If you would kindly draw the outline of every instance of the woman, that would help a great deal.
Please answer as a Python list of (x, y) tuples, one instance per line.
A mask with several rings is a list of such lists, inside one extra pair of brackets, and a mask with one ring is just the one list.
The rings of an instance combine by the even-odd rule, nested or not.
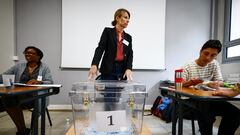
[[(47, 65), (41, 62), (41, 60), (43, 56), (43, 52), (39, 49), (33, 46), (28, 46), (24, 51), (23, 53), (27, 62), (18, 64), (10, 68), (10, 69), (3, 73), (4, 74), (14, 74), (15, 76), (15, 82), (19, 83), (34, 84), (52, 84), (53, 82), (51, 75), (50, 70)], [(29, 95), (24, 95), (15, 97), (11, 97), (5, 96), (1, 97), (0, 102), (3, 102), (0, 104), (3, 104), (4, 108), (12, 119), (16, 126), (18, 131), (16, 135), (26, 135), (30, 134), (30, 129), (26, 128), (22, 109), (23, 106), (33, 106), (33, 101), (32, 103), (28, 103), (21, 106), (18, 106), (18, 100), (23, 98), (27, 96), (33, 96), (28, 94)], [(0, 78), (1, 81), (3, 79), (1, 78)]]
[(98, 46), (95, 51), (90, 70), (89, 69), (88, 80), (92, 80), (95, 74), (96, 76), (98, 71), (98, 66), (102, 56), (104, 52), (104, 55), (102, 61), (100, 70), (101, 74), (101, 80), (126, 80), (124, 79), (132, 80), (132, 63), (133, 59), (132, 42), (132, 38), (127, 32), (126, 34), (124, 30), (128, 25), (130, 17), (130, 14), (128, 10), (121, 8), (116, 11), (114, 15), (114, 19), (112, 22), (112, 26), (113, 24), (114, 28), (105, 28), (103, 32), (99, 43)]
[(28, 63), (21, 63), (14, 66), (2, 74), (14, 74), (15, 76), (15, 82), (17, 83), (36, 84), (49, 84), (53, 83), (52, 76), (51, 78), (50, 70), (46, 64), (41, 62), (41, 60), (43, 57), (43, 52), (39, 49), (33, 46), (30, 46), (26, 47), (23, 53), (27, 62)]

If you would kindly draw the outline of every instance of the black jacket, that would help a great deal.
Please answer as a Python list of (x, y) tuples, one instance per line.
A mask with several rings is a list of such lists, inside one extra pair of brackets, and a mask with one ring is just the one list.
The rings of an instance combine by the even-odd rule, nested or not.
[[(100, 42), (98, 43), (98, 47), (96, 48), (94, 56), (92, 61), (92, 65), (97, 65), (98, 68), (99, 64), (99, 63), (104, 52), (104, 55), (101, 63), (100, 72), (104, 74), (108, 74), (112, 73), (113, 64), (115, 60), (116, 56), (117, 46), (117, 34), (115, 26), (114, 28), (105, 28), (101, 36)], [(132, 69), (133, 56), (132, 43), (132, 37), (128, 34), (124, 32), (123, 33), (123, 40), (124, 38), (125, 42), (123, 42), (124, 62), (124, 71), (127, 69), (133, 70)]]

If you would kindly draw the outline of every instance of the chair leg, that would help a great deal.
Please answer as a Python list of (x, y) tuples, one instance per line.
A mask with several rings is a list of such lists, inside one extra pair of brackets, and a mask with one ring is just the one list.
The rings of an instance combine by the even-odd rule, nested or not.
[(195, 135), (195, 126), (194, 119), (191, 120), (192, 126), (192, 135)]
[(48, 109), (46, 107), (46, 111), (49, 122), (50, 126), (52, 126), (52, 122), (50, 116)]
[(33, 130), (33, 122), (34, 120), (33, 115), (34, 117), (32, 110), (31, 113), (32, 111), (31, 120), (31, 124), (30, 129)]

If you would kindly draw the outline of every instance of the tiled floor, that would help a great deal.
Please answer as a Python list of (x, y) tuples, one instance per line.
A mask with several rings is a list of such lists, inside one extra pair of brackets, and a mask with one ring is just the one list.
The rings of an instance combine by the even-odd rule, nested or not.
[[(49, 111), (52, 122), (52, 128), (49, 124), (47, 117), (46, 118), (46, 135), (64, 135), (68, 129), (71, 123), (72, 116), (72, 112), (70, 111)], [(16, 133), (16, 129), (14, 124), (10, 118), (6, 113), (2, 113), (1, 115), (0, 113), (0, 135), (15, 135)], [(25, 121), (27, 127), (30, 127), (31, 117), (31, 112), (29, 111), (24, 111)], [(70, 119), (69, 123), (68, 121), (67, 123), (67, 119)]]
[[(46, 117), (46, 135), (64, 135), (69, 128), (69, 127), (72, 123), (72, 112), (70, 111), (50, 111), (50, 115), (52, 120), (53, 125), (51, 128), (48, 121)], [(145, 125), (149, 128), (153, 135), (171, 135), (171, 123), (166, 123), (160, 119), (154, 116), (150, 115), (151, 116), (144, 116), (144, 121)], [(15, 126), (8, 115), (5, 113), (1, 113), (0, 116), (0, 135), (14, 135), (16, 134), (16, 130)], [(191, 121), (189, 120), (184, 120), (184, 125), (183, 134), (186, 135), (192, 135), (191, 125)], [(26, 122), (27, 127), (29, 127), (31, 118), (31, 112), (27, 111), (24, 111)], [(217, 134), (217, 128), (218, 122), (216, 122), (213, 131), (215, 135)], [(195, 123), (196, 131), (196, 135), (201, 135), (198, 131), (198, 125), (196, 121)], [(150, 112), (145, 112), (146, 115)], [(239, 132), (235, 134), (239, 135)]]

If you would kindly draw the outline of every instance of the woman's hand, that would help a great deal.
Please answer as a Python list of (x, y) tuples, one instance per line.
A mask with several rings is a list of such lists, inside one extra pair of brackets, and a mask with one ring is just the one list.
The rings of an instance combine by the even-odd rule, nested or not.
[(129, 69), (128, 68), (125, 72), (124, 76), (123, 77), (123, 78), (127, 77), (127, 80), (132, 81), (133, 80), (132, 75), (132, 71)]
[(41, 84), (43, 82), (39, 81), (35, 80), (37, 79), (33, 79), (29, 80), (26, 84), (31, 84), (29, 85), (36, 84)]
[(88, 80), (93, 80), (94, 76), (97, 75), (98, 70), (96, 65), (92, 65), (89, 71), (88, 76)]

